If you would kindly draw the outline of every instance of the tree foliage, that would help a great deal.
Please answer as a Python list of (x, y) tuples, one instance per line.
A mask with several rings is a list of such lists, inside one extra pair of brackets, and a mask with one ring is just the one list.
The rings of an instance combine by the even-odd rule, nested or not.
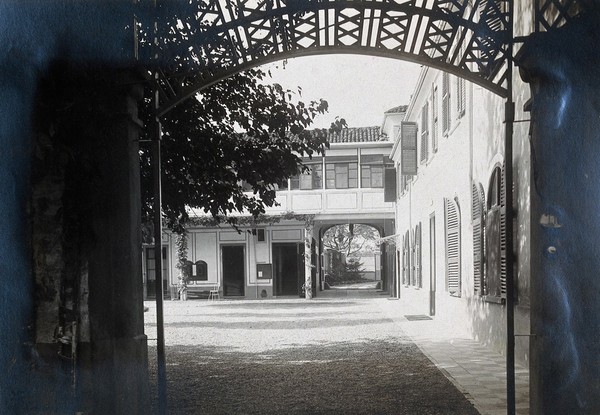
[[(162, 120), (162, 207), (167, 226), (179, 232), (194, 214), (209, 214), (218, 221), (224, 220), (235, 225), (236, 217), (230, 213), (243, 212), (258, 216), (275, 203), (276, 185), (305, 169), (301, 162), (301, 155), (321, 154), (327, 146), (327, 130), (307, 130), (316, 115), (327, 112), (327, 101), (295, 102), (293, 93), (276, 84), (270, 85), (263, 83), (267, 74), (260, 70), (254, 69), (230, 77), (204, 90), (197, 97), (186, 100), (166, 114)], [(145, 216), (149, 218), (152, 210), (152, 180), (150, 147), (141, 150), (142, 184)], [(146, 122), (150, 122), (152, 114), (149, 101), (145, 113)], [(252, 194), (244, 193), (244, 182), (253, 188)]]
[(326, 249), (332, 250), (343, 254), (347, 257), (354, 255), (366, 249), (372, 249), (372, 242), (379, 237), (378, 231), (372, 226), (360, 224), (352, 225), (337, 225), (330, 228), (324, 233), (323, 240), (323, 244)]
[(362, 280), (363, 264), (359, 258), (355, 256), (365, 252), (371, 252), (374, 247), (373, 243), (379, 236), (378, 231), (372, 226), (360, 224), (354, 224), (352, 225), (337, 225), (330, 228), (324, 233), (323, 240), (323, 244), (326, 249), (331, 252), (329, 257), (331, 261), (327, 279), (328, 283), (333, 285), (345, 282), (358, 281)]

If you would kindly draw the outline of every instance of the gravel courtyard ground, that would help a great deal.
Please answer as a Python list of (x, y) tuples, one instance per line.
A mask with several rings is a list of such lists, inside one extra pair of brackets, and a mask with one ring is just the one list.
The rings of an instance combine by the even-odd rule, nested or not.
[[(470, 402), (444, 376), (399, 329), (393, 321), (383, 315), (377, 303), (385, 298), (365, 299), (303, 299), (248, 301), (223, 300), (214, 302), (202, 300), (165, 302), (165, 329), (169, 406), (169, 414), (457, 414), (466, 415), (478, 413)], [(150, 341), (150, 367), (152, 392), (156, 392), (156, 341)], [(156, 339), (155, 309), (149, 301), (150, 311), (146, 313), (146, 331), (150, 339)], [(156, 409), (156, 400), (152, 400), (153, 413)]]

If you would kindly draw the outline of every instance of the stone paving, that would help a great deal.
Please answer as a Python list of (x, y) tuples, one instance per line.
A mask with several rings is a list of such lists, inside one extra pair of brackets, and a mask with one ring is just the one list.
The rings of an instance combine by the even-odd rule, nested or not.
[[(466, 397), (481, 414), (497, 415), (506, 413), (504, 357), (487, 349), (454, 328), (450, 329), (437, 320), (425, 320), (409, 321), (405, 316), (411, 313), (400, 301), (394, 301), (374, 290), (338, 290), (323, 293), (313, 301), (310, 309), (332, 312), (334, 317), (343, 319), (354, 313), (354, 321), (340, 324), (315, 320), (320, 316), (307, 309), (299, 313), (298, 308), (307, 300), (297, 299), (282, 300), (226, 301), (211, 304), (204, 300), (181, 302), (165, 302), (165, 315), (167, 346), (176, 344), (186, 346), (202, 344), (205, 348), (223, 347), (223, 340), (227, 342), (230, 352), (236, 350), (260, 354), (268, 351), (274, 342), (284, 347), (294, 347), (301, 343), (307, 345), (321, 345), (332, 340), (349, 342), (364, 341), (381, 341), (388, 338), (389, 333), (395, 331), (406, 334), (418, 347)], [(527, 369), (517, 366), (517, 415), (528, 415), (528, 374)], [(146, 302), (150, 309), (146, 316), (148, 337), (155, 339), (153, 320), (154, 308), (153, 302)], [(283, 330), (277, 325), (282, 322), (291, 330)], [(233, 303), (242, 313), (234, 312), (230, 307)], [(274, 315), (277, 321), (271, 321), (267, 317)], [(352, 303), (356, 308), (348, 308), (346, 303)], [(198, 314), (204, 314), (203, 318), (197, 319)], [(356, 330), (360, 326), (360, 336)], [(150, 341), (151, 346), (156, 342)]]
[[(435, 319), (430, 320), (410, 321), (404, 317), (411, 314), (411, 310), (406, 307), (398, 300), (377, 301), (384, 313), (395, 321), (404, 333), (408, 335), (438, 368), (442, 370), (451, 381), (470, 398), (480, 413), (484, 415), (502, 415), (507, 413), (506, 406), (506, 362), (505, 357), (485, 347), (454, 326), (449, 326)], [(528, 368), (515, 364), (515, 378), (516, 414), (521, 415), (529, 415), (529, 373)]]

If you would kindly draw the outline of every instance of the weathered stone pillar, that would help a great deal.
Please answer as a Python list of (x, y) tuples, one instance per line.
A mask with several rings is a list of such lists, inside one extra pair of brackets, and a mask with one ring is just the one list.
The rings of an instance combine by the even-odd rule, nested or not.
[(534, 35), (526, 41), (517, 59), (523, 79), (530, 84), (532, 93), (532, 161), (533, 179), (531, 191), (532, 228), (531, 233), (532, 264), (531, 299), (531, 329), (534, 336), (531, 340), (531, 414), (600, 414), (600, 70), (600, 15), (591, 13), (560, 29)]
[(313, 273), (312, 254), (313, 232), (314, 226), (312, 222), (307, 222), (305, 226), (305, 242), (304, 253), (305, 275), (305, 280), (304, 284), (305, 290), (305, 299), (312, 299), (313, 295), (312, 290), (312, 271)]
[(35, 320), (32, 346), (37, 356), (31, 363), (44, 370), (33, 369), (37, 393), (28, 392), (29, 412), (67, 413), (84, 412), (126, 414), (146, 413), (148, 390), (147, 346), (143, 323), (143, 298), (141, 272), (140, 175), (138, 140), (141, 124), (137, 116), (137, 101), (141, 99), (143, 78), (134, 70), (93, 69), (57, 62), (40, 79), (36, 101), (31, 213), (35, 287)]
[[(107, 85), (98, 84), (97, 89), (99, 97), (94, 106), (104, 119), (99, 116), (98, 123), (88, 129), (86, 139), (87, 151), (82, 154), (97, 171), (96, 180), (88, 190), (90, 235), (87, 241), (89, 298), (90, 363), (93, 367), (94, 413), (141, 414), (147, 410), (147, 340), (144, 334), (143, 299), (141, 264), (141, 210), (139, 152), (138, 141), (141, 124), (137, 118), (137, 100), (141, 100), (141, 79), (132, 72), (124, 71), (101, 74), (102, 79), (109, 81)], [(105, 94), (101, 88), (115, 88)], [(103, 125), (100, 131), (93, 131)]]

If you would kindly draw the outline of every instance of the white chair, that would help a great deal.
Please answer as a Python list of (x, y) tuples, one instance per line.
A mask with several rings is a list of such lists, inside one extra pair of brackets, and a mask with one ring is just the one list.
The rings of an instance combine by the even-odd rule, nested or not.
[(208, 301), (209, 300), (215, 300), (220, 299), (219, 285), (217, 282), (209, 291)]

